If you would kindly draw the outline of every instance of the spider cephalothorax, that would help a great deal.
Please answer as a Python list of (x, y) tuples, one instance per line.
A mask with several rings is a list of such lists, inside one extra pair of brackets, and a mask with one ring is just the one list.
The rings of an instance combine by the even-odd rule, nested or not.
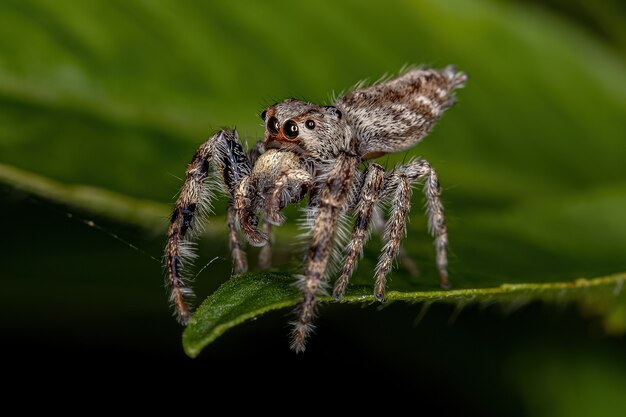
[(272, 106), (263, 112), (262, 116), (266, 124), (266, 135), (264, 141), (266, 148), (276, 147), (297, 152), (309, 158), (323, 160), (335, 158), (338, 153), (351, 147), (351, 143), (354, 139), (349, 126), (342, 118), (342, 112), (333, 106), (319, 106), (292, 99), (288, 99)]
[[(381, 302), (384, 298), (386, 279), (394, 259), (400, 254), (400, 242), (405, 234), (413, 183), (423, 180), (429, 229), (435, 238), (440, 284), (444, 288), (449, 286), (447, 271), (447, 232), (440, 196), (440, 187), (436, 173), (426, 160), (417, 159), (386, 172), (379, 164), (371, 163), (360, 169), (364, 161), (386, 154), (406, 150), (424, 138), (441, 115), (454, 101), (454, 90), (464, 85), (467, 76), (450, 66), (443, 70), (421, 69), (411, 70), (394, 79), (354, 90), (341, 97), (333, 106), (320, 106), (292, 99), (275, 104), (264, 111), (261, 116), (265, 124), (265, 137), (246, 153), (235, 131), (222, 130), (202, 144), (188, 166), (184, 183), (171, 218), (166, 249), (167, 282), (177, 317), (185, 324), (192, 313), (187, 302), (193, 294), (186, 284), (183, 268), (192, 256), (189, 245), (198, 215), (208, 212), (215, 188), (229, 195), (228, 222), (229, 237), (234, 273), (247, 271), (247, 260), (240, 243), (239, 228), (250, 244), (261, 247), (259, 266), (266, 269), (270, 265), (272, 225), (280, 225), (286, 220), (281, 212), (286, 205), (304, 200), (308, 195), (307, 212), (311, 240), (304, 261), (303, 273), (298, 278), (304, 297), (293, 325), (292, 348), (302, 352), (314, 318), (316, 300), (329, 278), (329, 264), (334, 250), (342, 251), (344, 256), (340, 275), (336, 281), (332, 296), (341, 299), (372, 227), (382, 234), (385, 244), (376, 268), (374, 294)], [(349, 244), (337, 248), (337, 231), (339, 220), (352, 213), (355, 219)], [(376, 216), (378, 207), (385, 202), (393, 202), (387, 221)], [(259, 231), (259, 217), (264, 221)], [(219, 181), (209, 181), (215, 175)]]

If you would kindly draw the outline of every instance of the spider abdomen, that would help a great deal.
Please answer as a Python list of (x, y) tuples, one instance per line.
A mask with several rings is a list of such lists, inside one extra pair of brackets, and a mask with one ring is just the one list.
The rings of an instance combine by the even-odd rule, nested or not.
[(369, 87), (357, 89), (347, 94), (337, 101), (337, 106), (343, 113), (357, 138), (359, 154), (377, 156), (382, 154), (403, 151), (413, 146), (427, 135), (443, 112), (454, 103), (454, 90), (462, 86), (467, 78), (465, 74), (457, 71), (451, 66), (441, 70), (429, 70), (416, 69), (407, 72), (398, 78)]

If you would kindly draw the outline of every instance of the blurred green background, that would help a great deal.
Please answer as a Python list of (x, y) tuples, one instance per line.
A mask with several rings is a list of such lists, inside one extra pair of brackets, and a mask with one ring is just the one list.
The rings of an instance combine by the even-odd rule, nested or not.
[[(447, 112), (430, 137), (411, 152), (382, 159), (389, 166), (413, 155), (424, 155), (439, 171), (450, 225), (452, 278), (461, 287), (497, 285), (508, 282), (542, 282), (600, 276), (626, 271), (626, 168), (626, 7), (620, 1), (386, 1), (381, 3), (313, 1), (221, 2), (181, 1), (39, 1), (3, 0), (0, 4), (0, 193), (2, 284), (0, 295), (1, 346), (17, 377), (46, 386), (59, 374), (93, 382), (115, 376), (127, 394), (132, 386), (193, 381), (192, 388), (213, 393), (235, 386), (242, 395), (267, 392), (286, 401), (314, 386), (315, 377), (330, 381), (319, 396), (355, 390), (345, 401), (381, 408), (388, 402), (409, 401), (421, 409), (432, 406), (443, 412), (461, 411), (470, 415), (597, 416), (626, 414), (626, 338), (620, 333), (606, 336), (599, 318), (570, 305), (489, 306), (460, 308), (434, 305), (417, 326), (420, 305), (394, 304), (384, 309), (329, 305), (322, 310), (317, 333), (305, 355), (294, 356), (287, 348), (286, 312), (276, 312), (231, 330), (192, 362), (180, 348), (180, 330), (167, 311), (160, 260), (168, 207), (181, 184), (184, 167), (200, 142), (221, 126), (235, 127), (251, 143), (263, 133), (259, 114), (265, 106), (289, 96), (324, 103), (361, 80), (397, 73), (404, 65), (456, 66), (471, 76), (455, 107)], [(215, 256), (221, 257), (198, 277), (197, 292), (204, 298), (230, 275), (226, 242), (216, 224), (214, 238), (201, 241), (199, 267)], [(433, 251), (419, 211), (421, 197), (416, 191), (409, 245), (423, 272), (419, 285), (434, 289)], [(379, 246), (371, 245), (357, 278), (366, 283)], [(276, 256), (284, 264), (297, 257), (286, 243)], [(415, 288), (400, 274), (390, 283), (393, 289)], [(370, 393), (380, 393), (381, 405), (372, 404)]]

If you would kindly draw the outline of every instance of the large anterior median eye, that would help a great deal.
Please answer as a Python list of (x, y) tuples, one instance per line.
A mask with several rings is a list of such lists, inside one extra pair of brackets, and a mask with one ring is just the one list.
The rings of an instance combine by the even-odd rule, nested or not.
[(268, 120), (267, 125), (267, 129), (273, 134), (278, 134), (279, 130), (279, 123), (276, 117), (272, 117)]
[(284, 132), (287, 137), (292, 139), (297, 137), (299, 132), (298, 125), (293, 120), (289, 120), (285, 122), (284, 127)]

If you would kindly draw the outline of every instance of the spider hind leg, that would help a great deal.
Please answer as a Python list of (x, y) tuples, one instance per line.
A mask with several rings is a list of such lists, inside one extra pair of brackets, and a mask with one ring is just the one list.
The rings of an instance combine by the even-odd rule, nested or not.
[(393, 200), (393, 204), (390, 217), (386, 225), (384, 240), (387, 242), (380, 257), (376, 270), (376, 281), (374, 294), (379, 301), (384, 300), (384, 295), (387, 275), (391, 269), (394, 258), (398, 255), (400, 248), (400, 242), (406, 233), (406, 225), (410, 208), (411, 184), (418, 181), (424, 181), (423, 189), (425, 197), (429, 232), (435, 237), (436, 261), (439, 272), (440, 284), (441, 288), (450, 288), (447, 270), (447, 254), (448, 238), (443, 206), (440, 198), (441, 190), (436, 172), (426, 160), (417, 160), (398, 167), (386, 175), (382, 198)]

